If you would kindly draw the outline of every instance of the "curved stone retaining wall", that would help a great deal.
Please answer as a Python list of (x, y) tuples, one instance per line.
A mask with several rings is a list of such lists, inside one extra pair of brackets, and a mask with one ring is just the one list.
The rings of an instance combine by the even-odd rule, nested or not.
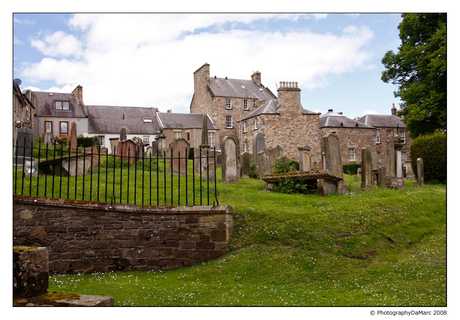
[(74, 200), (69, 200), (22, 196), (14, 196), (13, 203), (13, 246), (34, 246), (47, 247), (49, 251), (49, 273), (54, 274), (66, 274), (139, 270), (172, 269), (197, 264), (217, 258), (225, 254), (233, 227), (233, 209), (229, 206), (160, 207), (114, 204)]

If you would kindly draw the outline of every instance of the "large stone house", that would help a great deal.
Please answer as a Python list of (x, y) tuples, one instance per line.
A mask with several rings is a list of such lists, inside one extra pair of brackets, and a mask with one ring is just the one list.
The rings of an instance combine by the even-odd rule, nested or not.
[(321, 159), (321, 146), (319, 124), (319, 113), (312, 112), (303, 108), (300, 101), (300, 90), (295, 82), (281, 82), (278, 91), (278, 98), (268, 88), (262, 85), (261, 73), (257, 71), (253, 73), (250, 80), (244, 80), (210, 77), (210, 65), (206, 63), (194, 72), (194, 93), (190, 108), (191, 113), (207, 113), (220, 129), (220, 137), (221, 141), (225, 136), (232, 136), (238, 143), (239, 154), (245, 151), (252, 152), (252, 142), (255, 134), (260, 133), (264, 134), (266, 149), (274, 148), (279, 144), (283, 149), (283, 154), (294, 159), (298, 160), (298, 147), (307, 145), (311, 147), (312, 163), (318, 163)]
[(409, 133), (406, 129), (406, 126), (402, 120), (402, 118), (397, 116), (397, 111), (393, 104), (391, 111), (391, 115), (383, 115), (369, 114), (354, 119), (359, 122), (373, 127), (375, 131), (374, 145), (372, 145), (373, 153), (378, 164), (384, 165), (385, 163), (386, 145), (388, 136), (392, 136), (399, 135), (401, 141), (404, 145), (401, 151), (401, 160), (404, 166), (406, 166), (406, 162), (410, 161), (410, 146), (413, 140), (409, 137)]

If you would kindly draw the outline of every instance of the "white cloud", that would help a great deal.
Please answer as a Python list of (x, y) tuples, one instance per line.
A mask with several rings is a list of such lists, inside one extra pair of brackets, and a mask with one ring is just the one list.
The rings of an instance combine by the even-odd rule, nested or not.
[[(48, 56), (38, 63), (26, 65), (21, 76), (30, 81), (54, 80), (56, 84), (65, 86), (71, 83), (81, 84), (84, 88), (84, 100), (86, 104), (100, 104), (159, 107), (163, 111), (171, 108), (175, 112), (188, 112), (193, 92), (193, 72), (206, 62), (211, 64), (211, 76), (250, 79), (252, 72), (257, 70), (262, 73), (262, 82), (275, 93), (278, 81), (297, 81), (303, 90), (326, 86), (330, 77), (365, 67), (371, 53), (362, 48), (372, 39), (373, 33), (366, 27), (346, 27), (340, 35), (312, 33), (308, 31), (300, 32), (267, 32), (247, 30), (223, 30), (223, 23), (229, 21), (250, 23), (258, 19), (271, 19), (273, 15), (165, 15), (129, 14), (83, 15), (76, 14), (69, 21), (70, 27), (83, 33), (80, 41), (73, 35), (58, 31), (33, 43), (36, 48)], [(195, 32), (206, 28), (207, 32)], [(68, 60), (72, 56), (78, 60)], [(285, 18), (295, 19), (294, 15)], [(278, 20), (284, 16), (275, 16)]]
[(378, 112), (374, 110), (370, 110), (368, 109), (363, 112), (363, 116), (367, 114), (378, 114)]
[(43, 40), (41, 39), (33, 39), (31, 42), (32, 47), (34, 47), (45, 55), (53, 57), (60, 56), (66, 57), (71, 56), (79, 57), (82, 53), (82, 49), (81, 42), (72, 35), (68, 35), (61, 31), (57, 31), (52, 34), (45, 36)]

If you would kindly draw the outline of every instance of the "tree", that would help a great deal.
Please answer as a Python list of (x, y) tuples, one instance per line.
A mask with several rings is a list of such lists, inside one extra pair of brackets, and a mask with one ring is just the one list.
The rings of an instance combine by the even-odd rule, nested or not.
[(402, 15), (403, 20), (398, 27), (402, 44), (398, 47), (399, 52), (388, 51), (382, 60), (386, 70), (382, 72), (381, 78), (384, 82), (398, 85), (398, 90), (394, 92), (395, 97), (400, 97), (403, 102), (399, 105), (402, 109), (399, 113), (410, 132), (410, 136), (414, 138), (427, 133), (432, 133), (438, 130), (446, 131), (447, 127), (447, 14), (439, 13), (411, 13)]

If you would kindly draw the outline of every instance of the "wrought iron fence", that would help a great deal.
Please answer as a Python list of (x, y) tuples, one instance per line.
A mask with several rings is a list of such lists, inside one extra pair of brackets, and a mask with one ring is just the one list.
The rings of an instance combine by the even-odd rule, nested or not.
[(68, 150), (55, 146), (34, 146), (33, 142), (27, 147), (25, 141), (23, 145), (15, 144), (13, 156), (13, 194), (68, 199), (74, 199), (115, 203), (157, 206), (163, 205), (180, 206), (211, 205), (218, 205), (217, 192), (216, 151), (208, 148), (200, 148), (191, 153), (188, 148), (158, 152), (154, 155), (146, 156), (143, 148), (138, 151), (127, 148), (127, 152), (117, 152), (116, 148), (112, 154), (102, 153), (100, 148), (87, 148), (82, 151), (74, 150)]

